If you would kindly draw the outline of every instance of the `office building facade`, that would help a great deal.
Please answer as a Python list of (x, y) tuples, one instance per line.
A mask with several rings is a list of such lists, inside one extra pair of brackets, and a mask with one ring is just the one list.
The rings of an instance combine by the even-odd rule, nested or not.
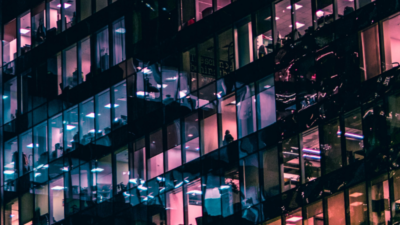
[(65, 0), (1, 0), (1, 97), (0, 111), (1, 225), (87, 224), (104, 225), (108, 224), (197, 225), (219, 224), (324, 225), (400, 224), (400, 104), (400, 0)]

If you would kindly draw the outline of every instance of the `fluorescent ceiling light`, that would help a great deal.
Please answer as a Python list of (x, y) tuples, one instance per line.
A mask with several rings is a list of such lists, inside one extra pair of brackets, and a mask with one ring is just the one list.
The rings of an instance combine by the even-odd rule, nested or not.
[(95, 129), (90, 129), (92, 130), (89, 130), (90, 133), (95, 133)]
[(33, 148), (33, 143), (31, 143), (26, 146), (28, 148)]
[(97, 172), (101, 172), (105, 170), (102, 168), (95, 168), (91, 170), (91, 172), (96, 173)]
[(2, 98), (5, 99), (7, 99), (9, 97), (5, 95), (4, 94)]
[(359, 192), (355, 192), (349, 195), (351, 197), (358, 197), (363, 195), (364, 194)]
[(62, 190), (65, 188), (62, 186), (56, 186), (50, 189), (54, 190)]
[(181, 186), (182, 186), (183, 182), (179, 182), (176, 186), (175, 184), (175, 188), (177, 188)]
[(41, 175), (41, 173), (35, 173), (35, 175), (33, 176), (37, 177)]
[(325, 11), (319, 10), (316, 12), (317, 17), (321, 17), (324, 16), (325, 13), (323, 12)]
[(313, 153), (318, 154), (320, 154), (320, 151), (319, 150), (315, 150), (304, 148), (303, 147), (303, 152)]
[(94, 118), (95, 116), (96, 115), (92, 112), (88, 114), (85, 116), (89, 118)]
[(72, 125), (66, 125), (66, 129), (68, 130), (72, 130), (76, 128), (76, 126)]
[(20, 28), (20, 33), (22, 34), (26, 34), (30, 32), (30, 29)]
[[(298, 28), (298, 29), (304, 26), (305, 24), (297, 22), (296, 23), (296, 28)], [(289, 27), (292, 27), (292, 25), (289, 25)]]
[(139, 190), (143, 190), (144, 191), (148, 189), (148, 188), (142, 185), (139, 185), (138, 188)]
[[(66, 9), (70, 7), (72, 5), (69, 3), (64, 3), (64, 8)], [(57, 7), (60, 8), (61, 8), (61, 4), (58, 4)]]
[(220, 190), (221, 188), (221, 190), (230, 188), (230, 186), (228, 185), (221, 185)]
[(286, 220), (286, 221), (291, 222), (296, 222), (302, 220), (302, 217), (296, 216), (292, 216), (294, 217), (291, 217), (287, 219)]
[(193, 190), (186, 193), (189, 194), (197, 194), (201, 195), (202, 193), (202, 191), (197, 190)]
[[(165, 88), (169, 85), (166, 84), (162, 84), (162, 88)], [(161, 85), (159, 84), (157, 84), (157, 88), (161, 88)]]
[(354, 202), (349, 205), (353, 206), (358, 206), (363, 205), (363, 202)]
[(176, 75), (175, 77), (167, 77), (166, 80), (173, 81), (177, 80), (177, 79)]
[(3, 173), (8, 175), (16, 173), (12, 170), (5, 170)]
[(314, 159), (318, 159), (318, 160), (322, 158), (319, 156), (304, 154), (303, 153), (303, 157), (306, 157)]
[(126, 29), (124, 28), (119, 28), (115, 30), (116, 33), (125, 34), (126, 33)]
[[(302, 5), (296, 4), (295, 5), (295, 10), (297, 10), (303, 7)], [(290, 4), (287, 8), (286, 6), (287, 9), (291, 9), (291, 5)]]
[[(103, 107), (110, 108), (111, 108), (111, 104), (110, 103), (106, 105)], [(119, 105), (120, 104), (114, 104), (114, 108), (117, 108)]]

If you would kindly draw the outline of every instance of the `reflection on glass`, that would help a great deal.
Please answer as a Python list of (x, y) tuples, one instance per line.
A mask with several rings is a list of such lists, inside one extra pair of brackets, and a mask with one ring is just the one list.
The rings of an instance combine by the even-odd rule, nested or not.
[(4, 220), (5, 224), (10, 225), (18, 225), (19, 223), (19, 207), (18, 198), (11, 200), (10, 202), (5, 205), (4, 214)]
[(45, 1), (40, 4), (32, 9), (32, 37), (33, 47), (35, 47), (40, 44), (44, 42), (46, 38), (46, 18)]
[(359, 7), (362, 7), (372, 2), (375, 2), (375, 0), (358, 0), (359, 2)]
[(244, 66), (253, 61), (253, 51), (252, 26), (251, 18), (247, 17), (235, 25), (237, 28), (236, 30), (237, 34), (236, 39), (237, 37), (236, 43), (237, 41), (236, 63), (237, 68), (240, 68)]
[(199, 114), (195, 113), (193, 114), (188, 116), (184, 119), (185, 133), (183, 134), (185, 143), (184, 143), (183, 147), (184, 151), (184, 161), (185, 163), (197, 158), (200, 156), (199, 135), (198, 119), (198, 115)]
[(63, 177), (53, 180), (50, 184), (50, 195), (51, 197), (49, 201), (50, 203), (50, 218), (53, 218), (53, 220), (50, 220), (50, 224), (53, 224), (64, 219), (64, 190), (65, 190)]
[(232, 29), (228, 29), (218, 35), (218, 40), (219, 62), (218, 60), (219, 66), (219, 77), (224, 76), (230, 74), (234, 69), (235, 56), (234, 51), (234, 45)]
[(258, 91), (256, 103), (257, 103), (258, 130), (275, 123), (276, 121), (276, 115), (275, 92), (274, 79), (273, 75), (270, 75), (258, 81), (257, 80)]
[(127, 122), (127, 99), (126, 84), (125, 82), (121, 82), (121, 83), (115, 86), (114, 86), (112, 94), (113, 94), (113, 102), (112, 109), (113, 127), (114, 129), (126, 124)]
[(180, 1), (181, 9), (181, 24), (182, 28), (184, 28), (195, 23), (196, 19), (195, 8), (195, 0), (182, 0)]
[(125, 60), (126, 59), (125, 54), (125, 35), (126, 31), (125, 26), (125, 21), (126, 20), (122, 19), (121, 20), (114, 23), (113, 26), (113, 37), (114, 47), (113, 52), (114, 50), (113, 61), (114, 59), (113, 65), (115, 65)]
[(398, 15), (394, 17), (387, 20), (382, 23), (383, 31), (384, 44), (385, 60), (385, 70), (389, 70), (393, 68), (393, 67), (397, 67), (400, 66), (400, 52), (398, 51), (400, 47), (400, 42), (397, 38), (398, 36), (398, 32), (400, 24), (400, 15)]
[(367, 223), (368, 214), (367, 203), (366, 190), (365, 183), (363, 183), (349, 189), (349, 196), (350, 218), (350, 224), (363, 224)]
[(198, 88), (200, 88), (214, 81), (216, 77), (216, 67), (214, 55), (214, 39), (212, 38), (204, 42), (199, 44), (198, 48), (199, 56), (198, 69), (199, 67), (198, 80)]
[(360, 59), (363, 80), (367, 80), (372, 78), (380, 74), (381, 72), (380, 48), (379, 42), (379, 38), (378, 25), (376, 24), (369, 28), (368, 28), (361, 32), (361, 44), (362, 53)]
[(236, 107), (237, 105), (238, 135), (238, 139), (248, 135), (252, 133), (257, 130), (256, 112), (256, 108), (255, 89), (254, 84), (250, 84), (245, 86), (236, 92), (237, 94), (237, 102)]
[(338, 119), (336, 119), (332, 121), (323, 126), (323, 136), (321, 146), (322, 151), (325, 156), (325, 160), (324, 164), (325, 168), (324, 167), (325, 174), (336, 170), (342, 167), (342, 162), (341, 145), (340, 136), (337, 135), (338, 131), (340, 134), (340, 128)]
[(285, 45), (287, 41), (291, 40), (291, 39), (290, 35), (292, 31), (291, 12), (291, 7), (290, 0), (283, 0), (275, 4), (275, 12), (276, 16), (275, 18), (277, 34), (275, 34), (275, 37), (277, 41), (277, 47), (279, 48), (284, 45)]
[(96, 5), (95, 3), (96, 7), (96, 12), (97, 12), (106, 7), (107, 7), (108, 3), (108, 1), (106, 0), (97, 0), (95, 1)]
[(110, 113), (111, 107), (110, 94), (109, 90), (107, 90), (97, 95), (96, 96), (96, 110), (95, 114), (96, 114), (95, 118), (96, 122), (96, 129), (97, 129), (96, 133), (96, 137), (100, 137), (109, 134), (111, 131)]
[(134, 186), (141, 185), (142, 181), (144, 182), (146, 179), (146, 171), (147, 167), (146, 164), (147, 160), (146, 155), (145, 140), (146, 139), (142, 138), (135, 142), (135, 150), (133, 160), (134, 158), (133, 166), (134, 164), (132, 180), (130, 178), (130, 183)]
[(364, 145), (363, 138), (364, 140), (362, 124), (361, 113), (360, 109), (358, 109), (353, 111), (346, 114), (345, 117), (345, 134), (344, 134), (346, 141), (347, 160), (347, 164), (350, 164), (356, 161), (363, 159), (365, 154), (364, 153)]
[(19, 26), (20, 28), (18, 34), (19, 32), (20, 42), (21, 54), (23, 54), (31, 50), (31, 34), (32, 36), (31, 29), (31, 14), (30, 12), (20, 17), (19, 22)]
[(301, 209), (297, 210), (294, 210), (296, 211), (292, 212), (285, 217), (286, 223), (286, 224), (301, 225), (302, 225), (302, 213)]
[[(50, 161), (57, 158), (62, 156), (63, 154), (63, 125), (62, 116), (61, 114), (54, 117), (49, 120), (49, 146), (50, 152), (49, 159)], [(72, 126), (75, 126), (71, 124), (70, 124), (69, 128), (73, 131)]]
[(280, 165), (279, 167), (278, 156), (278, 150), (275, 146), (274, 148), (261, 151), (260, 154), (260, 164), (262, 171), (262, 175), (264, 179), (263, 191), (262, 193), (266, 200), (266, 198), (274, 196), (280, 193), (279, 175)]
[(321, 156), (319, 138), (319, 134), (318, 127), (314, 127), (302, 133), (302, 151), (304, 160), (304, 164), (305, 176), (306, 182), (313, 180), (321, 176)]
[(78, 115), (78, 108), (75, 106), (69, 110), (64, 112), (64, 122), (63, 120), (64, 127), (63, 132), (64, 130), (64, 144), (63, 146), (67, 152), (68, 151), (75, 150), (76, 147), (79, 142), (79, 138)]
[(283, 191), (286, 191), (297, 187), (300, 183), (300, 161), (299, 163), (300, 158), (299, 154), (300, 154), (299, 148), (298, 137), (297, 135), (293, 136), (293, 137), (285, 139), (282, 143), (283, 166), (283, 175), (282, 173), (284, 183), (282, 185)]
[(6, 123), (16, 118), (16, 117), (18, 113), (18, 99), (17, 82), (17, 78), (13, 78), (5, 83), (4, 86), (3, 98), (4, 116), (4, 123)]
[(337, 10), (339, 18), (347, 15), (353, 12), (354, 12), (354, 0), (337, 0)]
[(257, 11), (256, 16), (257, 21), (256, 34), (256, 41), (255, 39), (256, 44), (257, 54), (258, 58), (261, 58), (270, 53), (273, 51), (273, 47), (272, 24), (272, 19), (271, 8), (269, 7), (265, 7)]
[(259, 175), (258, 173), (259, 169), (258, 154), (254, 154), (252, 155), (247, 157), (243, 160), (240, 161), (240, 166), (242, 171), (243, 177), (243, 183), (241, 186), (241, 192), (243, 193), (242, 198), (242, 208), (246, 208), (250, 207), (259, 203), (260, 194), (259, 185)]
[(76, 0), (64, 0), (64, 6), (65, 24), (65, 28), (67, 29), (76, 24), (77, 20), (76, 11)]
[(236, 100), (235, 95), (231, 95), (233, 96), (226, 97), (222, 99), (220, 99), (219, 104), (219, 112), (221, 115), (222, 126), (222, 130), (220, 131), (221, 135), (223, 138), (222, 142), (222, 146), (226, 145), (232, 142), (237, 139), (236, 116)]
[(4, 161), (3, 159), (4, 165), (3, 169), (5, 190), (10, 191), (15, 191), (16, 187), (16, 183), (12, 181), (17, 178), (19, 173), (19, 162), (18, 147), (17, 138), (15, 138), (5, 142), (4, 147)]
[(128, 151), (127, 146), (120, 148), (115, 154), (116, 166), (116, 172), (117, 192), (126, 191), (129, 180), (129, 155)]
[(296, 26), (295, 29), (295, 39), (297, 39), (313, 30), (312, 11), (312, 0), (299, 0), (301, 1), (296, 1), (295, 5), (294, 3), (295, 9)]
[(199, 224), (202, 219), (202, 195), (201, 180), (200, 178), (184, 185), (184, 195), (186, 195), (186, 200), (185, 204), (187, 208), (186, 209), (185, 211), (188, 224)]
[(169, 149), (165, 152), (166, 164), (166, 170), (168, 171), (173, 169), (181, 165), (181, 150), (180, 125), (180, 121), (176, 120), (171, 125), (167, 126), (167, 149)]
[[(393, 176), (393, 182), (391, 187), (393, 190), (393, 194), (394, 206), (392, 209), (392, 218), (393, 222), (399, 222), (400, 220), (400, 212), (395, 209), (397, 209), (399, 208), (400, 200), (400, 170), (397, 170), (392, 172)], [(368, 217), (364, 217), (365, 220)]]
[(304, 221), (304, 225), (323, 225), (324, 223), (323, 210), (323, 206), (322, 201), (317, 201), (319, 202), (316, 202), (307, 206), (306, 209), (306, 217)]
[(96, 49), (96, 58), (97, 68), (101, 71), (107, 70), (109, 67), (109, 41), (108, 28), (106, 28), (101, 31), (97, 33), (96, 38), (97, 36)]
[(317, 6), (315, 14), (316, 14), (318, 27), (322, 27), (326, 24), (332, 23), (334, 19), (333, 6), (332, 1), (330, 0), (317, 0)]
[[(8, 63), (13, 61), (17, 56), (17, 29), (16, 20), (14, 19), (4, 25), (4, 33), (3, 38), (4, 36), (3, 43), (3, 65), (5, 65)], [(9, 70), (13, 70), (12, 66), (8, 64), (7, 68), (9, 68)], [(8, 71), (9, 73), (14, 74), (14, 72), (12, 71)]]
[(162, 91), (163, 103), (166, 105), (173, 103), (175, 100), (180, 98), (178, 91), (179, 83), (179, 66), (178, 64), (179, 62), (176, 56), (172, 56), (162, 61)]
[(35, 180), (47, 181), (47, 173), (44, 173), (47, 171), (43, 166), (48, 163), (47, 138), (47, 123), (45, 122), (41, 124), (40, 124), (33, 128), (33, 132), (34, 138), (33, 143), (34, 151), (34, 155), (33, 170), (35, 171), (34, 176)]

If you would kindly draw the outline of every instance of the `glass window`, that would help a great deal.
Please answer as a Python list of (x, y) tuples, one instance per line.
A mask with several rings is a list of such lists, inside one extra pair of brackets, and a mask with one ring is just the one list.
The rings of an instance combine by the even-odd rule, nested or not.
[(330, 197), (327, 199), (328, 215), (328, 224), (346, 224), (345, 221), (345, 207), (344, 203), (345, 203), (344, 197), (344, 193), (342, 192), (340, 193)]
[(95, 182), (96, 182), (91, 175), (92, 173), (90, 169), (90, 165), (91, 164), (87, 163), (85, 164), (80, 166), (80, 188), (81, 202), (80, 204), (82, 209), (86, 208), (92, 204), (95, 200), (92, 195), (93, 191), (95, 191)]
[(85, 39), (84, 39), (79, 42), (80, 46), (80, 68), (79, 83), (84, 82), (87, 80), (90, 73), (91, 67), (91, 62), (90, 43), (90, 39), (89, 37)]
[(367, 200), (365, 183), (363, 183), (349, 189), (349, 193), (350, 223), (355, 225), (359, 224), (363, 224), (367, 223), (368, 217)]
[(130, 181), (134, 186), (139, 185), (146, 180), (146, 161), (147, 163), (146, 156), (145, 140), (146, 139), (142, 138), (135, 142), (134, 160), (133, 165), (134, 166), (132, 179)]
[(127, 97), (126, 84), (127, 83), (123, 82), (113, 87), (113, 101), (114, 105), (112, 105), (113, 120), (113, 124), (114, 128), (117, 128), (127, 123)]
[(76, 24), (77, 20), (76, 11), (76, 0), (67, 0), (69, 1), (64, 0), (64, 10), (65, 20), (66, 26), (65, 24), (66, 29), (67, 29)]
[(16, 186), (13, 180), (17, 178), (19, 173), (19, 160), (18, 149), (17, 138), (15, 138), (5, 142), (4, 147), (4, 169), (3, 167), (4, 180), (5, 190), (10, 191), (15, 191)]
[(107, 70), (109, 67), (109, 39), (108, 28), (106, 28), (101, 31), (97, 33), (96, 38), (97, 36), (96, 49), (96, 56), (97, 68), (101, 71)]
[(163, 140), (162, 129), (159, 129), (149, 135), (150, 147), (150, 152), (148, 163), (148, 179), (151, 179), (163, 173), (164, 169), (163, 148)]
[(263, 223), (262, 225), (280, 225), (282, 224), (281, 219), (280, 217), (276, 218), (275, 218), (271, 220), (269, 220)]
[(317, 0), (316, 7), (317, 5), (316, 11), (317, 23), (319, 27), (322, 27), (326, 24), (333, 22), (334, 18), (333, 7), (332, 0)]
[[(17, 33), (16, 20), (14, 19), (4, 25), (4, 33), (3, 38), (4, 36), (3, 43), (3, 65), (5, 65), (8, 63), (13, 61), (17, 56)], [(12, 66), (7, 66), (10, 67)]]
[(116, 176), (117, 192), (126, 191), (129, 180), (129, 174), (130, 176), (129, 169), (129, 155), (128, 148), (129, 147), (125, 146), (116, 151), (115, 155), (116, 165)]
[(110, 98), (110, 94), (109, 90), (106, 91), (101, 93), (97, 95), (96, 96), (96, 113), (95, 111), (96, 117), (96, 127), (97, 131), (96, 133), (96, 137), (100, 137), (109, 134), (111, 131), (111, 124), (110, 120), (111, 118), (110, 113), (111, 107), (112, 109)]
[(47, 61), (48, 85), (48, 93), (52, 96), (56, 96), (62, 94), (63, 87), (62, 74), (62, 56), (61, 51), (54, 56), (49, 58)]
[(60, 32), (62, 28), (61, 15), (61, 4), (60, 0), (49, 0), (49, 20), (50, 26), (47, 28), (49, 29), (47, 33), (48, 37), (53, 36)]
[(183, 196), (182, 187), (179, 187), (171, 191), (166, 194), (166, 200), (167, 220), (167, 224), (184, 224), (184, 217), (183, 212), (184, 214)]
[[(203, 183), (205, 195), (204, 196), (204, 213), (210, 217), (210, 221), (213, 216), (221, 216), (222, 213), (221, 206), (222, 201), (221, 196), (221, 186), (220, 182), (221, 182), (220, 176), (217, 172), (213, 171), (204, 176)], [(201, 193), (197, 193), (198, 196)]]
[[(65, 185), (66, 189), (65, 194), (65, 201), (64, 199), (66, 210), (66, 214), (69, 215), (73, 214), (78, 212), (80, 207), (80, 202), (79, 183), (80, 179), (79, 178), (80, 175), (79, 166), (68, 171), (65, 175)], [(67, 168), (69, 167), (65, 167), (63, 169)]]
[(176, 99), (180, 98), (178, 91), (179, 83), (179, 78), (178, 80), (179, 72), (179, 62), (178, 58), (174, 55), (162, 61), (162, 88), (163, 102), (166, 106), (167, 105), (174, 102)]
[[(297, 39), (304, 35), (313, 31), (313, 27), (312, 8), (312, 0), (299, 0), (301, 1), (296, 1), (295, 5), (294, 3), (296, 24), (295, 31), (295, 39)], [(291, 6), (288, 8), (286, 9), (291, 9)], [(338, 2), (340, 1), (342, 0), (338, 0)]]
[(314, 225), (314, 224), (318, 225), (322, 225), (324, 224), (323, 207), (322, 201), (317, 201), (319, 202), (316, 202), (307, 206), (306, 209), (306, 217), (304, 221), (304, 225)]
[(25, 113), (32, 110), (32, 102), (33, 104), (32, 98), (34, 95), (32, 89), (33, 83), (34, 85), (34, 80), (32, 76), (30, 69), (29, 71), (23, 72), (21, 75), (21, 84), (20, 89), (21, 103), (21, 107), (20, 111), (21, 113)]
[(21, 156), (20, 157), (20, 164), (22, 168), (22, 173), (20, 170), (20, 176), (25, 174), (31, 171), (32, 170), (33, 152), (32, 131), (29, 131), (19, 136), (19, 148)]
[(202, 108), (203, 119), (200, 121), (201, 127), (201, 131), (202, 145), (203, 154), (206, 154), (215, 150), (218, 149), (218, 121), (217, 106), (218, 106), (216, 101), (213, 102), (208, 104), (203, 107)]
[(262, 173), (262, 177), (264, 178), (263, 188), (263, 192), (262, 192), (265, 199), (276, 195), (280, 193), (280, 181), (279, 175), (280, 167), (278, 161), (278, 150), (275, 146), (275, 148), (264, 150), (260, 152), (260, 164)]
[(44, 42), (46, 38), (46, 17), (45, 2), (42, 2), (42, 3), (32, 9), (32, 39), (33, 47), (35, 47), (40, 44)]
[(195, 23), (196, 19), (195, 8), (195, 1), (197, 0), (182, 0), (180, 1), (181, 9), (181, 22), (182, 28), (184, 28)]
[(36, 224), (47, 224), (48, 222), (47, 217), (48, 219), (49, 207), (49, 202), (48, 204), (49, 198), (49, 192), (48, 188), (49, 188), (47, 184), (43, 185), (37, 185), (34, 190), (35, 196), (35, 200), (34, 198), (35, 204), (35, 219), (38, 223)]
[(185, 132), (183, 135), (185, 141), (184, 148), (184, 161), (185, 163), (197, 158), (200, 156), (199, 135), (198, 116), (197, 112), (193, 114), (188, 116), (184, 119), (184, 126)]
[(182, 161), (181, 156), (181, 145), (180, 128), (181, 130), (180, 122), (178, 119), (171, 124), (167, 126), (167, 149), (169, 149), (165, 152), (166, 156), (165, 155), (166, 161), (166, 170), (168, 171), (173, 169), (181, 165)]
[(79, 142), (79, 138), (78, 117), (78, 109), (76, 106), (64, 112), (64, 122), (63, 120), (64, 128), (64, 144), (63, 146), (66, 151), (66, 152), (74, 150)]
[(276, 112), (275, 95), (274, 76), (270, 75), (258, 81), (257, 80), (258, 91), (256, 103), (257, 103), (258, 130), (275, 123), (276, 121)]
[(80, 104), (79, 103), (80, 121), (80, 126), (79, 130), (80, 138), (80, 144), (85, 145), (89, 144), (95, 136), (94, 124), (94, 120), (96, 116), (94, 110), (94, 103), (93, 99), (90, 99), (86, 101)]
[(95, 167), (90, 170), (95, 178), (97, 186), (97, 202), (99, 203), (109, 199), (112, 198), (112, 182), (112, 175), (111, 154), (108, 155), (98, 160)]
[(237, 91), (237, 105), (236, 103), (237, 109), (238, 131), (238, 139), (248, 135), (252, 133), (257, 130), (256, 112), (256, 108), (255, 89), (254, 84), (249, 84), (251, 85), (246, 85), (242, 88)]
[(19, 209), (18, 198), (11, 200), (10, 202), (5, 205), (4, 214), (4, 220), (5, 224), (10, 225), (15, 225), (19, 224)]
[(255, 41), (257, 53), (258, 58), (261, 58), (270, 53), (273, 52), (273, 46), (272, 25), (272, 19), (271, 8), (269, 7), (265, 7), (257, 11), (256, 16), (257, 21), (256, 26), (257, 24), (256, 31), (256, 37)]
[(96, 12), (97, 12), (106, 7), (107, 7), (108, 3), (108, 0), (96, 0)]
[(236, 100), (235, 95), (232, 95), (219, 100), (219, 112), (221, 115), (222, 130), (220, 131), (221, 135), (223, 138), (222, 142), (222, 146), (226, 145), (232, 142), (237, 139), (236, 116)]
[(283, 182), (282, 185), (283, 191), (286, 191), (296, 187), (300, 184), (301, 180), (300, 175), (301, 175), (300, 170), (300, 161), (299, 163), (300, 158), (299, 143), (298, 136), (296, 135), (292, 137), (283, 140), (282, 144), (283, 166), (283, 174), (281, 174)]
[(62, 176), (60, 178), (53, 180), (50, 184), (50, 200), (49, 198), (50, 206), (50, 218), (54, 218), (50, 220), (50, 224), (53, 224), (64, 219), (64, 180)]
[(233, 33), (232, 29), (228, 29), (218, 35), (218, 44), (219, 68), (219, 77), (224, 76), (229, 74), (234, 71), (235, 65), (234, 67), (235, 57), (234, 48)]
[(385, 175), (379, 177), (371, 181), (371, 190), (370, 188), (371, 194), (371, 202), (369, 210), (370, 214), (370, 223), (375, 225), (379, 224), (386, 225), (390, 224), (390, 202), (389, 183), (385, 173)]
[(354, 5), (355, 1), (353, 0), (337, 0), (337, 11), (339, 18), (340, 18), (349, 14), (353, 12), (354, 12)]
[(259, 167), (258, 154), (253, 154), (240, 161), (241, 173), (243, 176), (242, 181), (243, 179), (243, 184), (241, 184), (241, 192), (243, 193), (242, 198), (242, 208), (248, 208), (259, 203), (260, 195), (259, 173)]
[(70, 89), (78, 85), (79, 81), (79, 78), (77, 64), (77, 48), (75, 44), (74, 45), (70, 47), (65, 50), (63, 50), (63, 68), (65, 69), (64, 82), (63, 80), (64, 86), (63, 84), (64, 88)]
[[(188, 224), (198, 224), (202, 222), (196, 222), (198, 221), (202, 221), (202, 196), (201, 179), (199, 178), (195, 180), (188, 183), (184, 185), (184, 194), (186, 197), (185, 204), (186, 206), (185, 211)], [(176, 185), (175, 187), (179, 186), (180, 185)]]
[(36, 181), (37, 180), (46, 181), (47, 175), (45, 172), (48, 170), (41, 170), (41, 169), (44, 165), (48, 163), (47, 139), (47, 122), (38, 125), (33, 128), (34, 142), (33, 141), (34, 153), (34, 160), (33, 164), (35, 172), (34, 176)]
[(21, 216), (20, 220), (21, 224), (30, 224), (32, 223), (33, 215), (32, 205), (33, 203), (33, 197), (32, 193), (28, 192), (22, 195), (20, 199), (21, 203), (22, 206), (20, 210), (21, 212)]
[(20, 46), (21, 50), (21, 54), (23, 54), (31, 50), (31, 14), (30, 12), (20, 17), (19, 22), (20, 29), (19, 30)]
[(358, 0), (359, 2), (359, 7), (362, 7), (372, 2), (375, 2), (375, 0)]
[(296, 210), (293, 212), (292, 212), (285, 216), (286, 225), (287, 224), (302, 225), (302, 212), (301, 208), (297, 210)]
[[(399, 222), (400, 220), (400, 212), (395, 209), (397, 209), (399, 208), (400, 200), (400, 170), (397, 170), (392, 172), (393, 176), (393, 180), (391, 188), (393, 191), (393, 195), (394, 205), (392, 209), (392, 218), (393, 222)], [(368, 218), (365, 216), (363, 217), (364, 221)], [(365, 187), (363, 190), (365, 191)], [(366, 197), (367, 196), (363, 197), (366, 198)]]
[[(63, 125), (62, 116), (61, 114), (54, 117), (49, 120), (49, 147), (50, 151), (49, 160), (52, 160), (61, 157), (63, 154)], [(68, 125), (70, 126), (66, 125), (67, 132), (69, 132), (75, 129), (77, 130), (76, 125), (70, 124)]]
[(80, 0), (80, 19), (81, 21), (89, 17), (92, 13), (91, 14), (92, 10), (92, 0)]
[(319, 134), (318, 127), (315, 127), (303, 132), (302, 133), (302, 150), (304, 161), (304, 167), (306, 183), (317, 178), (321, 176), (321, 154), (320, 149)]
[(275, 38), (277, 41), (277, 48), (279, 48), (287, 44), (285, 43), (291, 40), (292, 26), (291, 7), (290, 0), (283, 0), (275, 4), (275, 10), (276, 18), (275, 16), (276, 30)]
[(360, 61), (362, 72), (363, 81), (373, 78), (381, 73), (381, 65), (379, 39), (378, 25), (376, 24), (369, 28), (368, 28), (361, 32), (361, 45), (362, 53), (360, 59)]
[(198, 89), (197, 88), (197, 68), (196, 61), (197, 59), (196, 50), (193, 48), (189, 50), (182, 53), (181, 60), (180, 76), (179, 89), (179, 98), (184, 98), (190, 91)]
[(16, 77), (12, 79), (6, 82), (5, 81), (4, 88), (3, 100), (4, 110), (4, 123), (6, 123), (14, 119), (15, 119), (18, 114), (18, 98), (17, 83), (17, 79)]
[(364, 147), (363, 140), (364, 138), (363, 133), (361, 113), (360, 109), (357, 109), (351, 112), (350, 112), (345, 115), (345, 125), (345, 133), (344, 135), (346, 140), (347, 160), (347, 164), (349, 164), (362, 159), (364, 158)]
[(253, 48), (252, 27), (251, 17), (247, 17), (244, 19), (236, 24), (236, 36), (235, 34), (236, 39), (237, 51), (235, 52), (236, 56), (236, 68), (240, 68), (248, 64), (253, 61)]
[(330, 172), (334, 171), (342, 167), (342, 161), (341, 146), (340, 135), (338, 135), (338, 131), (340, 134), (340, 130), (339, 121), (336, 119), (324, 125), (323, 129), (322, 140), (321, 146), (325, 156), (324, 165), (324, 173), (326, 174)]
[(199, 56), (200, 56), (199, 60), (199, 64), (198, 68), (200, 68), (198, 75), (198, 88), (200, 88), (214, 81), (216, 77), (216, 67), (214, 53), (214, 39), (212, 38), (199, 44), (198, 48)]
[(124, 19), (122, 19), (113, 23), (113, 41), (114, 45), (113, 52), (114, 50), (113, 61), (114, 59), (113, 65), (115, 65), (125, 60), (126, 59), (125, 52), (125, 34), (126, 32)]
[(400, 53), (398, 53), (398, 51), (400, 47), (400, 41), (397, 39), (398, 35), (398, 31), (400, 23), (400, 15), (398, 15), (385, 21), (382, 23), (384, 43), (385, 61), (385, 70), (390, 70), (391, 68), (400, 66)]

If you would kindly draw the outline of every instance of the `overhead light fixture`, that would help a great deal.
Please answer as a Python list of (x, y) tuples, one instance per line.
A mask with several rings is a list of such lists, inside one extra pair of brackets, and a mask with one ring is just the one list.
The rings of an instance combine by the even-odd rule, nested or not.
[(115, 30), (116, 33), (125, 34), (126, 33), (126, 29), (124, 28), (119, 28)]
[(37, 177), (41, 175), (41, 173), (35, 173), (34, 176)]
[[(296, 22), (296, 28), (298, 29), (304, 26), (305, 24), (298, 22)], [(290, 29), (292, 26), (293, 25), (289, 25)]]
[(230, 185), (221, 185), (220, 188), (221, 190), (225, 189), (229, 189), (230, 187)]
[(16, 172), (12, 170), (4, 170), (4, 172), (3, 173), (7, 175), (13, 174)]
[(31, 143), (26, 146), (28, 148), (33, 148), (33, 143)]
[(30, 32), (30, 29), (20, 28), (20, 33), (22, 34), (26, 34)]
[(89, 133), (95, 133), (95, 129), (91, 129), (90, 131), (89, 129)]
[(355, 192), (349, 195), (351, 197), (358, 197), (363, 195), (364, 194), (359, 192)]
[[(345, 137), (349, 137), (359, 139), (363, 139), (364, 138), (363, 135), (354, 134), (352, 133), (347, 133), (346, 131), (345, 136)], [(339, 131), (338, 130), (337, 135), (341, 135), (341, 131)]]
[(306, 157), (319, 160), (320, 159), (322, 158), (319, 156), (304, 154), (303, 153), (303, 157)]
[(89, 118), (94, 118), (95, 116), (96, 115), (92, 112), (88, 114), (85, 116)]
[[(64, 8), (66, 9), (70, 7), (71, 7), (72, 4), (68, 3), (64, 3)], [(60, 8), (61, 8), (61, 4), (58, 4), (57, 7)]]
[(66, 129), (68, 130), (72, 130), (76, 128), (76, 126), (74, 125), (66, 125)]
[[(295, 10), (297, 10), (303, 7), (302, 5), (296, 4), (295, 5)], [(286, 6), (287, 9), (291, 9), (291, 5), (290, 4), (287, 8)]]
[(321, 17), (324, 16), (325, 13), (323, 12), (325, 11), (319, 10), (316, 12), (317, 17)]
[(318, 150), (315, 150), (311, 149), (303, 148), (303, 152), (305, 152), (318, 154), (322, 153)]
[(2, 98), (5, 99), (7, 99), (9, 97), (5, 95), (4, 94)]
[(174, 81), (177, 80), (177, 76), (173, 77), (168, 77), (164, 80), (170, 81)]
[[(111, 104), (110, 103), (104, 106), (106, 108), (111, 108)], [(114, 104), (114, 108), (117, 108), (119, 105), (120, 104)]]
[(193, 190), (186, 193), (189, 194), (197, 194), (201, 195), (202, 193), (202, 191), (197, 190)]
[(183, 182), (179, 182), (176, 186), (175, 184), (175, 188), (180, 188), (178, 187), (182, 186)]
[(54, 190), (62, 190), (65, 188), (62, 186), (54, 186), (54, 187), (50, 189)]
[(95, 168), (91, 170), (92, 173), (101, 172), (105, 170), (102, 168)]
[(142, 185), (139, 185), (138, 188), (139, 190), (143, 190), (144, 191), (148, 189), (148, 188)]
[(303, 217), (297, 216), (292, 216), (294, 217), (289, 217), (291, 218), (286, 219), (286, 221), (291, 222), (297, 222), (303, 219), (301, 218)]
[(358, 206), (363, 205), (363, 202), (354, 202), (349, 205), (353, 206)]

